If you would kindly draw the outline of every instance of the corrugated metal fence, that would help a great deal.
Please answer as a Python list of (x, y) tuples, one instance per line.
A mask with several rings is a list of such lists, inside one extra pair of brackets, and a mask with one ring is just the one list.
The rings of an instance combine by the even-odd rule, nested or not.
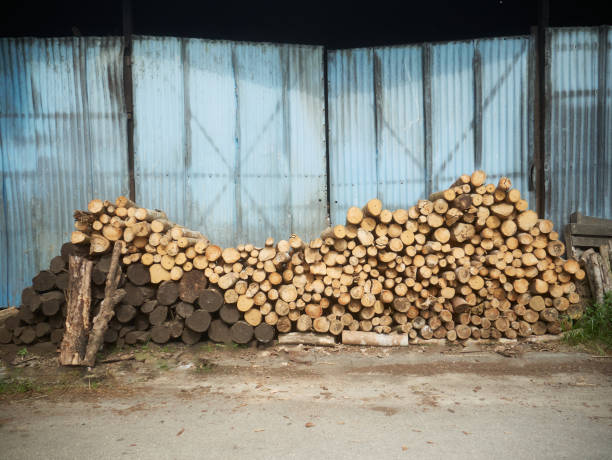
[(141, 37), (134, 42), (133, 57), (136, 195), (140, 204), (168, 210), (176, 221), (201, 230), (221, 246), (249, 242), (262, 245), (267, 237), (286, 238), (293, 232), (312, 239), (324, 227), (327, 215), (323, 51), (322, 47), (221, 42), (191, 39)]
[[(145, 206), (169, 210), (171, 219), (201, 230), (222, 246), (247, 241), (262, 243), (265, 236), (287, 237), (292, 231), (310, 239), (326, 225), (328, 198), (332, 222), (342, 222), (346, 209), (379, 195), (389, 208), (405, 206), (452, 182), (458, 174), (482, 167), (493, 179), (508, 174), (534, 207), (535, 199), (529, 179), (533, 160), (534, 43), (530, 37), (503, 38), (439, 44), (333, 51), (328, 54), (328, 92), (330, 193), (327, 197), (323, 48), (318, 47), (224, 42), (193, 39), (135, 37), (133, 49), (134, 131), (136, 199)], [(126, 111), (123, 96), (122, 40), (118, 37), (50, 39), (0, 39), (0, 150), (2, 154), (2, 184), (0, 200), (0, 305), (18, 303), (22, 287), (58, 253), (60, 244), (70, 238), (72, 209), (84, 208), (91, 197), (128, 194)], [(611, 29), (550, 29), (546, 66), (546, 211), (559, 227), (574, 210), (612, 218), (612, 178)]]
[(120, 38), (102, 38), (16, 39), (0, 39), (0, 149), (2, 157), (2, 196), (0, 202), (0, 306), (19, 302), (21, 291), (37, 271), (48, 266), (49, 260), (59, 253), (62, 242), (67, 241), (73, 228), (72, 209), (84, 209), (92, 196), (114, 196), (127, 193), (126, 133), (122, 83), (122, 46)]
[(334, 51), (329, 53), (330, 193), (332, 222), (341, 223), (348, 208), (378, 195), (389, 208), (402, 207), (449, 185), (461, 174), (482, 167), (493, 180), (503, 175), (509, 176), (533, 206), (534, 202), (529, 185), (530, 160), (533, 154), (533, 134), (529, 121), (533, 100), (529, 77), (530, 59), (530, 38), (518, 37), (441, 44)]
[(552, 218), (558, 230), (568, 223), (568, 215), (577, 210), (589, 215), (612, 219), (612, 27), (596, 28), (576, 28), (550, 29), (547, 34), (546, 89), (548, 103), (546, 109), (546, 192), (546, 214)]

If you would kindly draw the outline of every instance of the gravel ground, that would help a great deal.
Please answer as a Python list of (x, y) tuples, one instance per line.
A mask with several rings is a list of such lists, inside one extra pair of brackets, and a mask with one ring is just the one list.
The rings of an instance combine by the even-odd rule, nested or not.
[(6, 347), (0, 353), (8, 364), (0, 370), (6, 377), (29, 379), (39, 385), (36, 391), (0, 397), (0, 449), (2, 459), (118, 458), (123, 457), (148, 459), (205, 458), (223, 459), (320, 458), (350, 459), (363, 458), (513, 458), (612, 458), (612, 360), (557, 348), (515, 346), (497, 347), (412, 347), (408, 349), (275, 347), (262, 350), (208, 347), (145, 347), (109, 356), (123, 361), (100, 365), (92, 371), (59, 369), (51, 355), (20, 357)]

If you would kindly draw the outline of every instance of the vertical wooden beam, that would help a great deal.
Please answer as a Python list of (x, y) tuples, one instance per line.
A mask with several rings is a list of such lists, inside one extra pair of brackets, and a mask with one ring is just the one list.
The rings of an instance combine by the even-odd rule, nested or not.
[(432, 193), (433, 175), (433, 166), (432, 127), (432, 101), (431, 78), (432, 61), (431, 54), (431, 45), (425, 43), (422, 47), (422, 71), (423, 93), (424, 138), (424, 153), (425, 175), (425, 196), (427, 197)]
[(127, 116), (127, 138), (128, 160), (129, 196), (132, 201), (136, 201), (135, 190), (134, 155), (134, 130), (133, 107), (132, 53), (132, 47), (133, 43), (132, 36), (133, 25), (132, 20), (132, 0), (123, 0), (122, 5), (123, 43), (123, 83), (125, 103), (125, 108)]
[(549, 24), (549, 0), (538, 0), (538, 22), (536, 38), (537, 42), (536, 46), (535, 93), (534, 122), (535, 152), (534, 151), (536, 204), (536, 212), (544, 218), (546, 207), (546, 169), (547, 165), (546, 158), (546, 113), (547, 109), (546, 100), (546, 30)]

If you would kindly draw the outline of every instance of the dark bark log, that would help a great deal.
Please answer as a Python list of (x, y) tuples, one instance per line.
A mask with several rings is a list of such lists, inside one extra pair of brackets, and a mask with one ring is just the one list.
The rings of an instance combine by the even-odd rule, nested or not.
[(168, 313), (168, 307), (163, 305), (158, 305), (149, 315), (149, 320), (150, 324), (154, 326), (163, 324), (166, 321)]
[(151, 337), (151, 334), (147, 331), (129, 331), (125, 336), (125, 343), (129, 344), (144, 343), (148, 341)]
[(44, 315), (48, 316), (52, 316), (58, 313), (62, 304), (66, 300), (62, 291), (55, 290), (44, 293), (40, 295), (41, 303), (41, 310)]
[(247, 323), (243, 321), (237, 321), (230, 329), (232, 340), (236, 343), (241, 344), (245, 344), (249, 342), (253, 337), (253, 327)]
[(136, 286), (129, 282), (126, 282), (124, 287), (126, 294), (123, 301), (128, 304), (136, 307), (140, 306), (144, 303), (145, 299), (145, 288), (138, 286)]
[(0, 328), (0, 344), (10, 344), (13, 339), (13, 335), (12, 331), (11, 331), (4, 326), (3, 326), (1, 327)]
[(137, 313), (137, 309), (133, 306), (128, 304), (120, 304), (116, 309), (115, 314), (118, 321), (125, 324), (131, 321), (135, 317)]
[(189, 303), (183, 302), (178, 302), (174, 307), (177, 315), (182, 318), (185, 319), (192, 315), (194, 311), (194, 306)]
[(34, 289), (39, 292), (42, 292), (50, 290), (55, 286), (56, 276), (55, 274), (49, 271), (41, 271), (32, 279)]
[(25, 305), (23, 305), (19, 308), (19, 312), (18, 316), (21, 322), (23, 322), (27, 324), (33, 324), (35, 317), (34, 313), (29, 306)]
[(39, 307), (41, 303), (40, 295), (36, 291), (33, 287), (27, 287), (22, 291), (22, 295), (21, 302), (23, 305), (27, 305), (31, 311), (36, 311)]
[(196, 332), (200, 333), (204, 332), (209, 328), (211, 321), (211, 314), (204, 310), (196, 310), (190, 317), (186, 319), (185, 324), (188, 328)]
[(236, 305), (230, 304), (224, 304), (221, 308), (219, 312), (219, 316), (224, 322), (231, 325), (235, 323), (240, 320), (241, 315), (239, 310), (237, 309)]
[(117, 341), (118, 337), (118, 331), (114, 329), (110, 328), (104, 333), (104, 342), (107, 343), (113, 343)]
[(150, 334), (151, 332), (151, 338), (155, 343), (162, 344), (167, 343), (170, 339), (170, 332), (169, 328), (165, 325), (157, 325), (152, 328)]
[(66, 269), (66, 264), (64, 260), (61, 256), (57, 256), (52, 259), (51, 260), (49, 270), (50, 271), (55, 274), (59, 274), (61, 272)]
[(179, 286), (177, 282), (170, 280), (169, 281), (165, 281), (160, 284), (157, 290), (157, 300), (160, 305), (164, 305), (168, 306), (173, 304), (177, 301), (179, 294)]
[(254, 333), (255, 337), (259, 342), (264, 343), (268, 343), (274, 339), (275, 333), (275, 328), (265, 323), (260, 323), (256, 328), (255, 326)]
[(208, 335), (209, 339), (215, 342), (224, 343), (231, 343), (231, 335), (229, 327), (222, 321), (217, 319), (211, 322), (208, 331)]
[(140, 286), (144, 285), (150, 282), (150, 275), (149, 271), (147, 267), (140, 263), (136, 263), (128, 266), (127, 273), (127, 277), (134, 285)]
[(194, 303), (207, 287), (208, 281), (202, 270), (193, 270), (192, 271), (184, 273), (179, 284), (179, 296), (182, 301), (190, 303)]
[(167, 322), (170, 332), (170, 336), (175, 339), (181, 337), (182, 334), (184, 329), (184, 321), (180, 319), (176, 319), (172, 321), (168, 323)]
[(141, 305), (140, 310), (142, 313), (149, 314), (158, 306), (158, 304), (157, 300), (153, 299), (154, 300), (149, 300), (145, 302)]
[(63, 328), (65, 324), (65, 319), (61, 313), (59, 313), (55, 315), (48, 318), (48, 321), (52, 329), (63, 329)]
[[(8, 318), (4, 321), (4, 327), (6, 327), (9, 331), (13, 331), (16, 328), (20, 326), (21, 322), (21, 320), (19, 316), (19, 310), (16, 315)], [(63, 324), (63, 319), (62, 321), (62, 326)]]
[(191, 345), (195, 344), (199, 342), (201, 338), (201, 333), (196, 332), (187, 327), (185, 327), (181, 335), (181, 337), (182, 341), (186, 344)]
[(51, 329), (49, 324), (45, 322), (41, 322), (43, 323), (38, 323), (35, 327), (35, 331), (37, 338), (41, 338), (47, 335), (51, 332)]
[(60, 355), (60, 363), (63, 365), (80, 365), (85, 355), (90, 326), (91, 290), (91, 274), (93, 267), (93, 263), (85, 258), (76, 256), (71, 256), (69, 260), (69, 268), (70, 278), (67, 302), (67, 314), (65, 332), (61, 346)]
[(206, 289), (200, 296), (198, 299), (198, 304), (202, 309), (207, 311), (210, 313), (216, 312), (222, 307), (223, 303), (223, 296), (218, 290), (214, 289)]
[(64, 291), (68, 289), (69, 280), (69, 276), (68, 272), (63, 272), (56, 275), (56, 281), (55, 283), (57, 288)]
[(28, 345), (34, 342), (36, 338), (36, 333), (34, 327), (27, 326), (29, 327), (25, 327), (19, 336), (20, 341), (25, 344)]
[(142, 331), (147, 330), (150, 326), (149, 318), (148, 315), (142, 313), (138, 313), (134, 321), (134, 325), (136, 329)]
[(63, 244), (60, 252), (62, 257), (66, 264), (68, 264), (70, 255), (74, 255), (83, 257), (88, 254), (88, 248), (84, 246), (78, 246), (69, 242)]
[(64, 329), (59, 328), (57, 329), (53, 329), (51, 333), (50, 338), (51, 342), (55, 344), (60, 344), (63, 338), (64, 333)]

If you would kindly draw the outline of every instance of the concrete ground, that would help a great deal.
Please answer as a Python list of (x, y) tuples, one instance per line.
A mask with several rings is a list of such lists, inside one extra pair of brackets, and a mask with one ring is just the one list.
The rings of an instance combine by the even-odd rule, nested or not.
[(40, 386), (33, 391), (3, 396), (0, 400), (0, 458), (7, 459), (121, 458), (164, 459), (382, 458), (511, 459), (607, 459), (612, 458), (612, 360), (570, 350), (540, 351), (519, 346), (502, 349), (412, 347), (405, 349), (345, 347), (329, 348), (275, 347), (264, 350), (223, 348), (208, 346), (185, 348), (177, 346), (136, 349), (113, 356), (130, 360), (98, 365), (93, 372), (58, 369), (54, 359), (13, 357), (2, 370), (5, 378), (28, 379)]

